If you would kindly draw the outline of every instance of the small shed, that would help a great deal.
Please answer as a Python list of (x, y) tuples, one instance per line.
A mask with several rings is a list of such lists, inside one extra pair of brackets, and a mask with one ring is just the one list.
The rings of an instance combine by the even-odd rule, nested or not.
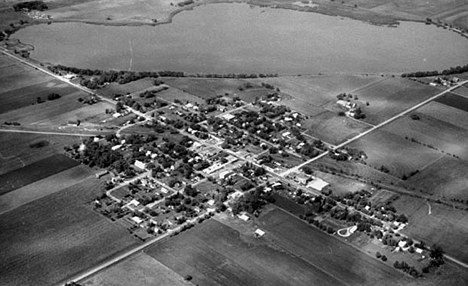
[(264, 231), (260, 229), (256, 229), (255, 232), (254, 231), (256, 237), (261, 237), (265, 235), (266, 233)]

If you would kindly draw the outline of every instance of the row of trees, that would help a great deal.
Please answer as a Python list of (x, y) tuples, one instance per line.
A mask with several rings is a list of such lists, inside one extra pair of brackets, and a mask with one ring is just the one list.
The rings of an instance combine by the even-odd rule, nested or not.
[(42, 1), (28, 1), (24, 2), (21, 2), (14, 5), (13, 6), (14, 10), (18, 12), (18, 11), (22, 11), (23, 9), (32, 10), (37, 10), (41, 11), (49, 9), (48, 8), (48, 6)]
[(468, 63), (467, 65), (454, 67), (441, 71), (421, 71), (410, 73), (404, 73), (400, 76), (402, 77), (427, 77), (432, 76), (449, 75), (458, 74), (466, 72), (468, 72)]

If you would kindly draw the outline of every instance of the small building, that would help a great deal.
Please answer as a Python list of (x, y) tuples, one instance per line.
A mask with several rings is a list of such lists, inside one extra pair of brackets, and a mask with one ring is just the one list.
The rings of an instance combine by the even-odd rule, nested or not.
[(256, 237), (261, 237), (265, 235), (266, 233), (264, 231), (260, 229), (256, 229), (255, 232), (254, 231)]
[(242, 215), (238, 215), (238, 216), (241, 220), (246, 221), (250, 220), (250, 217), (245, 214), (240, 214)]
[(96, 179), (97, 177), (98, 179), (108, 174), (110, 172), (107, 170), (103, 170), (101, 171), (97, 173), (96, 173), (95, 177), (96, 175)]
[(222, 116), (225, 120), (229, 121), (235, 118), (235, 115), (229, 113), (227, 114), (226, 114)]
[(329, 183), (325, 181), (320, 178), (317, 177), (313, 179), (313, 180), (309, 182), (307, 186), (316, 190), (321, 191), (326, 187), (330, 184)]
[(137, 224), (141, 224), (143, 221), (140, 217), (136, 216), (134, 216), (130, 219), (133, 221)]
[(145, 163), (138, 160), (135, 160), (135, 161), (134, 165), (138, 168), (142, 170), (145, 170), (146, 169), (146, 165)]
[(233, 171), (229, 170), (226, 170), (219, 173), (219, 178), (221, 179), (225, 179), (229, 177), (229, 176), (233, 174)]
[(112, 151), (115, 151), (121, 148), (123, 146), (119, 144), (120, 145), (116, 145), (112, 147), (111, 148)]

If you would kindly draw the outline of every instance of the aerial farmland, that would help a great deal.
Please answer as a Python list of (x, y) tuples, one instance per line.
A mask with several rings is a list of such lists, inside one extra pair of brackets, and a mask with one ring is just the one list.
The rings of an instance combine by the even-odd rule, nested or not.
[(404, 0), (376, 1), (208, 0), (164, 1), (160, 0), (128, 1), (61, 0), (39, 1), (6, 0), (0, 3), (0, 282), (5, 286), (192, 285), (318, 285), (458, 286), (468, 284), (467, 218), (468, 212), (468, 121), (467, 5), (463, 0), (410, 1)]

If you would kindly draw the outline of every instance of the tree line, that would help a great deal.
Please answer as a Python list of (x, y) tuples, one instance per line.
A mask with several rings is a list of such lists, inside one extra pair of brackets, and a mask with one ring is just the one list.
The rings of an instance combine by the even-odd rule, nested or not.
[(434, 76), (449, 75), (458, 74), (466, 72), (468, 72), (468, 63), (467, 65), (454, 67), (441, 71), (419, 71), (411, 73), (404, 73), (400, 76), (404, 78), (407, 77), (425, 77)]

